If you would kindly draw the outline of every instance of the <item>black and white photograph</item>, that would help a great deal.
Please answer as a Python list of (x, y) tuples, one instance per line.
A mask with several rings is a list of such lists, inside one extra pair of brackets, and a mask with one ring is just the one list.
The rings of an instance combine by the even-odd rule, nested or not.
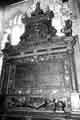
[(0, 120), (80, 120), (80, 0), (1, 0), (0, 3)]

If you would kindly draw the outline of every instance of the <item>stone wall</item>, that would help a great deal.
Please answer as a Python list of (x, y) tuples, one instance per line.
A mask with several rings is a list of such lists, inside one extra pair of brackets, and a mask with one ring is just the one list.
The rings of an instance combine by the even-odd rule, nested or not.
[(73, 24), (73, 35), (78, 35), (78, 39), (75, 47), (75, 57), (76, 69), (77, 73), (76, 71), (77, 75), (78, 83), (78, 88), (80, 92), (80, 7), (79, 9), (80, 4), (80, 0), (72, 0), (72, 4), (73, 8), (72, 7), (73, 14), (72, 18)]
[(0, 76), (1, 74), (2, 67), (3, 59), (3, 55), (1, 49), (1, 43), (3, 35), (3, 30), (4, 18), (4, 9), (0, 8)]

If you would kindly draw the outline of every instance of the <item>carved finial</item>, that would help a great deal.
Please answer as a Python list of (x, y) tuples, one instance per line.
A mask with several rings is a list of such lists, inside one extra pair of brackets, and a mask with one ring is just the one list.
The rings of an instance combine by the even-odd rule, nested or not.
[(37, 2), (36, 4), (36, 8), (34, 12), (32, 12), (31, 16), (35, 16), (43, 14), (43, 11), (40, 7), (40, 2)]
[(50, 9), (48, 5), (46, 9), (46, 11), (47, 9), (46, 14), (50, 16), (49, 17), (51, 20), (54, 16), (54, 12), (51, 10)]

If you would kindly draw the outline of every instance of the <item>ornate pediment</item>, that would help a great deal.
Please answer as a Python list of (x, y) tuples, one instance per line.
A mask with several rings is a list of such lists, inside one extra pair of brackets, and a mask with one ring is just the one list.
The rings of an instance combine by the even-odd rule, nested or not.
[(53, 26), (52, 28), (51, 21), (54, 16), (53, 10), (52, 12), (48, 7), (48, 9), (44, 14), (44, 11), (40, 8), (40, 4), (39, 1), (36, 5), (36, 7), (35, 11), (31, 13), (31, 17), (28, 17), (27, 14), (24, 15), (22, 19), (22, 21), (25, 25), (25, 31), (23, 35), (21, 37), (21, 42), (24, 40), (28, 42), (29, 40), (29, 42), (32, 41), (39, 41), (45, 39), (47, 39), (51, 36), (55, 36), (57, 31)]

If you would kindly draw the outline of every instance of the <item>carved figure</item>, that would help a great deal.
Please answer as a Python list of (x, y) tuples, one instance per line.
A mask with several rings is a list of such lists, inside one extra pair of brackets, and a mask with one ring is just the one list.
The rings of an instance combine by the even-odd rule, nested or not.
[(61, 31), (67, 36), (72, 36), (72, 21), (69, 19), (65, 21), (65, 26)]

